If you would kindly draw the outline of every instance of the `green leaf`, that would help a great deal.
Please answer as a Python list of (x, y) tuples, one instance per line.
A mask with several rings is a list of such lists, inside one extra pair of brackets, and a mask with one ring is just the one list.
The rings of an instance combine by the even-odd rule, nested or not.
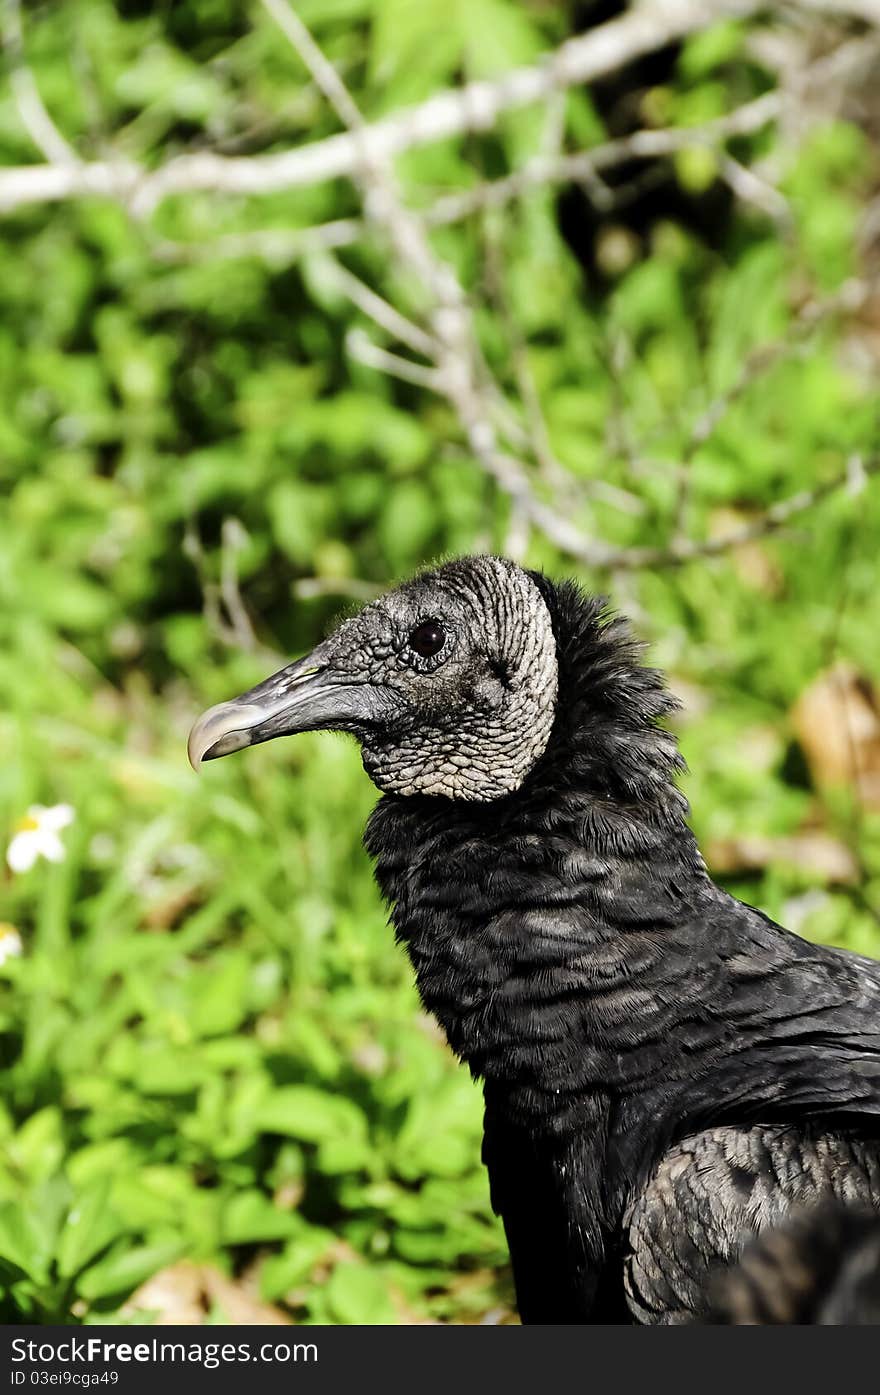
[(33, 1113), (19, 1128), (11, 1144), (11, 1151), (17, 1167), (33, 1180), (44, 1180), (58, 1171), (65, 1153), (65, 1144), (62, 1115), (57, 1106), (47, 1106)]
[(183, 1253), (184, 1247), (178, 1240), (131, 1246), (119, 1244), (112, 1252), (82, 1273), (77, 1282), (77, 1291), (88, 1300), (127, 1295), (155, 1273), (173, 1262)]
[(197, 975), (188, 1019), (196, 1036), (218, 1036), (233, 1031), (249, 1013), (249, 985), (252, 969), (250, 957), (244, 953), (229, 953), (214, 966)]
[(278, 1209), (269, 1198), (256, 1189), (239, 1192), (229, 1200), (222, 1213), (221, 1231), (223, 1242), (227, 1244), (255, 1243), (287, 1238), (300, 1228), (301, 1222), (296, 1214)]
[(338, 1243), (337, 1238), (331, 1231), (310, 1227), (287, 1242), (282, 1252), (266, 1259), (260, 1271), (260, 1290), (263, 1297), (271, 1301), (283, 1298), (293, 1289), (307, 1279), (315, 1267), (324, 1261)]
[(114, 1240), (125, 1228), (124, 1224), (114, 1213), (108, 1204), (112, 1179), (108, 1176), (97, 1180), (77, 1194), (60, 1236), (56, 1260), (59, 1273), (64, 1277), (70, 1277), (83, 1268)]
[(40, 1226), (21, 1204), (10, 1201), (0, 1202), (0, 1259), (39, 1282), (43, 1282), (48, 1278), (50, 1258)]
[(334, 1320), (340, 1323), (365, 1325), (390, 1324), (397, 1320), (383, 1277), (376, 1270), (352, 1263), (341, 1263), (334, 1268), (326, 1287), (326, 1298)]
[(283, 1134), (309, 1143), (321, 1143), (338, 1139), (360, 1140), (366, 1136), (367, 1126), (363, 1113), (351, 1100), (306, 1086), (291, 1085), (275, 1089), (255, 1112), (256, 1120), (262, 1131)]
[(744, 26), (735, 20), (712, 24), (706, 29), (686, 38), (678, 61), (681, 74), (692, 82), (708, 76), (720, 66), (729, 62), (739, 54), (742, 48), (746, 33)]

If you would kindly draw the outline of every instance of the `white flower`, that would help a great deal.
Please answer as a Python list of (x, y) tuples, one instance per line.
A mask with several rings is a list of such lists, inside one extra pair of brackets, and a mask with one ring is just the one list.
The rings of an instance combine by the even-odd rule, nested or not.
[(8, 922), (0, 922), (0, 966), (9, 959), (22, 955), (23, 949), (21, 937), (16, 927)]
[(27, 872), (41, 856), (52, 862), (62, 862), (65, 856), (64, 846), (59, 836), (59, 831), (71, 823), (75, 816), (73, 808), (65, 803), (50, 807), (36, 805), (29, 808), (26, 814), (16, 825), (14, 835), (7, 850), (7, 863), (14, 872)]

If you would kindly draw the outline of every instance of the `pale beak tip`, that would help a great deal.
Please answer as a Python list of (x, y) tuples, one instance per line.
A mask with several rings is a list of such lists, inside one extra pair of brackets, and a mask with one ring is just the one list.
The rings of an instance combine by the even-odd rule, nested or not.
[(201, 744), (197, 738), (197, 726), (194, 726), (189, 735), (187, 743), (187, 754), (188, 760), (194, 772), (198, 774), (202, 763), (202, 755)]
[(198, 718), (190, 732), (187, 745), (187, 755), (193, 770), (198, 773), (203, 761), (240, 749), (250, 744), (249, 733), (266, 715), (259, 707), (249, 704), (230, 702), (219, 704), (209, 709)]

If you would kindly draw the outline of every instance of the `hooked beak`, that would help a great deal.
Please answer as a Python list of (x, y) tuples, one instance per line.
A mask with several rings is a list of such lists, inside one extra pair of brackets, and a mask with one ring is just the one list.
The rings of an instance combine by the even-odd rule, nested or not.
[(387, 708), (391, 695), (385, 690), (340, 674), (327, 661), (320, 646), (312, 654), (286, 667), (236, 699), (212, 707), (199, 717), (188, 736), (188, 756), (193, 769), (197, 771), (201, 763), (280, 736), (319, 729), (356, 730), (379, 718)]

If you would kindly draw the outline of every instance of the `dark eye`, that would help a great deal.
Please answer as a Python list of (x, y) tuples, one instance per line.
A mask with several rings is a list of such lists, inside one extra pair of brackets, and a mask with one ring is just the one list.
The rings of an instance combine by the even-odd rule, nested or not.
[(443, 628), (437, 620), (426, 620), (419, 624), (408, 636), (408, 645), (410, 649), (420, 656), (426, 658), (432, 657), (439, 653), (445, 643), (446, 635)]

